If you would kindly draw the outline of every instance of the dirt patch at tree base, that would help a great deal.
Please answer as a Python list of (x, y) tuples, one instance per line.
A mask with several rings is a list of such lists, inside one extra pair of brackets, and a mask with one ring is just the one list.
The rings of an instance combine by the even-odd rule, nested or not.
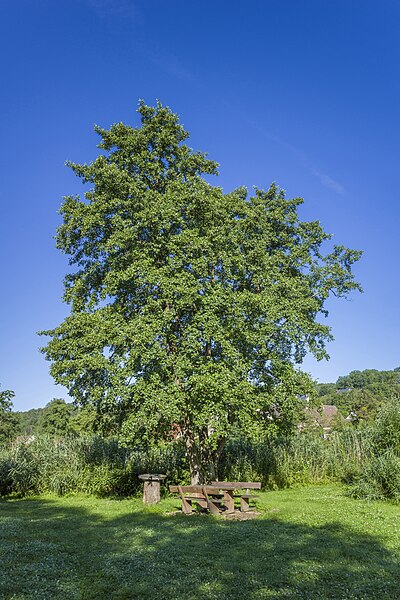
[[(232, 520), (248, 520), (259, 517), (261, 513), (257, 511), (248, 511), (244, 512), (238, 511), (233, 512), (235, 513), (223, 513), (223, 512), (218, 515), (225, 519)], [(204, 516), (202, 517), (210, 516), (211, 513), (203, 511), (193, 511), (193, 513), (188, 514), (184, 515), (188, 517), (199, 516)], [(181, 510), (168, 512), (167, 511), (166, 515), (171, 516), (180, 515), (184, 514)]]
[(222, 513), (221, 516), (226, 519), (233, 520), (247, 520), (255, 518), (261, 515), (261, 513), (257, 511), (248, 511), (244, 512), (238, 511), (233, 512), (235, 513), (230, 513), (226, 514)]

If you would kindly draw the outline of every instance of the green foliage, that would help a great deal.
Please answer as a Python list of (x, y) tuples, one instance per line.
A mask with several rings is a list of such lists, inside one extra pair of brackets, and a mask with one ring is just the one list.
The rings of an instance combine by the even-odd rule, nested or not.
[(382, 407), (375, 420), (374, 426), (372, 430), (372, 443), (377, 454), (385, 452), (387, 450), (392, 450), (400, 456), (400, 398), (392, 398)]
[(29, 445), (22, 444), (0, 453), (0, 494), (18, 493), (23, 495), (35, 493), (54, 493), (60, 495), (82, 492), (102, 496), (113, 495), (128, 496), (137, 492), (142, 487), (137, 475), (146, 472), (164, 472), (168, 477), (170, 482), (182, 483), (188, 476), (183, 450), (179, 444), (167, 445), (163, 447), (144, 450), (130, 450), (120, 447), (116, 441), (103, 439), (95, 436), (68, 437), (61, 440), (55, 440), (48, 436), (39, 436)]
[(12, 404), (12, 399), (15, 395), (15, 393), (11, 390), (4, 390), (0, 392), (0, 411), (3, 412), (8, 412), (12, 410), (13, 402)]
[[(33, 443), (12, 448), (0, 454), (0, 494), (18, 493), (22, 494), (51, 492), (59, 495), (82, 492), (104, 496), (109, 495), (130, 496), (141, 488), (137, 475), (146, 472), (161, 472), (166, 474), (169, 483), (187, 483), (190, 477), (184, 446), (177, 442), (166, 444), (160, 447), (133, 449), (122, 448), (115, 440), (106, 440), (96, 436), (69, 437), (55, 440), (47, 436), (38, 436)], [(333, 434), (328, 441), (313, 432), (300, 434), (287, 438), (271, 437), (258, 441), (242, 438), (236, 438), (229, 441), (222, 452), (218, 474), (221, 480), (251, 480), (262, 481), (264, 486), (271, 488), (289, 487), (293, 485), (339, 481), (351, 482), (360, 474), (370, 455), (368, 438), (365, 431), (350, 430)]]
[(330, 328), (318, 319), (331, 292), (341, 297), (358, 288), (350, 269), (361, 253), (337, 245), (325, 255), (321, 248), (330, 237), (317, 222), (301, 222), (297, 212), (302, 199), (288, 199), (274, 183), (267, 191), (257, 189), (251, 197), (243, 187), (227, 194), (204, 180), (203, 175), (217, 174), (217, 164), (184, 144), (188, 134), (168, 107), (140, 105), (141, 127), (135, 129), (120, 122), (107, 130), (97, 127), (102, 153), (90, 164), (69, 164), (75, 174), (91, 187), (83, 198), (67, 196), (60, 210), (64, 221), (57, 233), (57, 247), (69, 256), (72, 270), (65, 278), (65, 301), (71, 305), (71, 314), (56, 329), (45, 332), (52, 337), (44, 351), (56, 382), (66, 386), (74, 400), (81, 405), (94, 405), (104, 433), (122, 433), (127, 444), (168, 439), (177, 425), (185, 441), (193, 478), (211, 476), (205, 470), (217, 461), (224, 442), (238, 426), (244, 435), (260, 436), (265, 429), (290, 430), (299, 395), (310, 390), (310, 380), (295, 367), (309, 351), (319, 359), (326, 357), (325, 343), (331, 339)]
[(400, 377), (399, 372), (395, 370), (391, 371), (380, 371), (373, 369), (368, 369), (363, 371), (352, 371), (346, 376), (339, 377), (336, 383), (337, 389), (346, 388), (365, 388), (374, 384), (379, 384), (400, 385)]
[(74, 409), (73, 406), (62, 399), (54, 399), (49, 403), (48, 403), (42, 412), (39, 427), (39, 431), (54, 437), (55, 436), (64, 436), (71, 432), (71, 420), (74, 413)]
[(15, 413), (12, 412), (12, 405), (13, 407), (12, 399), (15, 395), (13, 391), (9, 390), (4, 390), (0, 392), (0, 446), (8, 443), (19, 433), (19, 423), (18, 418)]
[(40, 423), (44, 408), (34, 408), (27, 411), (21, 411), (16, 413), (18, 418), (21, 435), (26, 436), (30, 436), (36, 434), (40, 429)]
[(18, 435), (19, 431), (19, 423), (18, 418), (16, 414), (12, 412), (4, 412), (0, 411), (0, 445), (8, 444), (11, 441)]
[(11, 473), (11, 471), (14, 466), (14, 461), (12, 457), (8, 453), (0, 450), (0, 496), (6, 496), (10, 494), (14, 491), (14, 482)]
[(380, 392), (375, 393), (368, 388), (356, 388), (336, 395), (336, 398), (331, 398), (332, 403), (336, 403), (336, 405), (343, 415), (347, 416), (352, 413), (355, 422), (367, 422), (372, 420), (375, 416), (385, 398)]
[(278, 488), (335, 481), (351, 482), (359, 475), (365, 463), (370, 459), (370, 442), (365, 432), (347, 429), (340, 432), (334, 432), (327, 441), (320, 435), (312, 431), (285, 438), (268, 438), (258, 442), (242, 439), (230, 440), (222, 454), (219, 475), (222, 480), (251, 480), (262, 481), (265, 487)]
[[(336, 397), (337, 389), (334, 383), (322, 383), (316, 385), (316, 389), (317, 397)], [(328, 404), (328, 402), (325, 403)]]
[(396, 369), (392, 371), (380, 371), (373, 369), (361, 371), (352, 371), (348, 375), (339, 377), (336, 384), (318, 384), (316, 387), (316, 394), (319, 402), (325, 404), (335, 404), (343, 415), (347, 416), (352, 412), (356, 422), (372, 422), (380, 409), (391, 397), (400, 397), (400, 377), (399, 373)]
[(80, 435), (89, 434), (96, 432), (97, 426), (97, 416), (95, 411), (92, 406), (88, 405), (81, 408), (76, 408), (69, 422), (70, 430), (76, 434)]
[(396, 502), (400, 502), (400, 455), (392, 450), (387, 450), (384, 454), (374, 456), (370, 462), (366, 464), (360, 476), (349, 491), (350, 496), (360, 498), (364, 498), (368, 500), (390, 500)]
[(91, 405), (78, 408), (68, 403), (61, 399), (55, 399), (43, 408), (32, 409), (15, 413), (18, 419), (20, 432), (23, 436), (39, 435), (45, 433), (58, 437), (61, 437), (67, 434), (90, 434), (96, 432), (97, 422), (97, 416), (95, 411)]
[[(37, 482), (39, 478), (41, 466), (33, 449), (22, 444), (12, 450), (8, 456), (6, 454), (6, 463), (10, 464), (10, 468), (8, 474), (7, 472), (6, 480), (10, 479), (12, 483), (12, 492), (23, 495), (31, 493), (36, 489)], [(10, 463), (10, 456), (12, 460)]]
[(398, 502), (400, 501), (400, 400), (392, 397), (379, 411), (373, 424), (368, 431), (372, 452), (372, 459), (365, 463), (359, 477), (350, 491), (352, 496), (370, 499), (387, 499)]

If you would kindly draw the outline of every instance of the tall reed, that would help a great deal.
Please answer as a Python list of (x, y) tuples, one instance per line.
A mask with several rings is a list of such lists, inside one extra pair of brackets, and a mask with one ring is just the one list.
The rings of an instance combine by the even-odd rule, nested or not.
[(232, 480), (261, 480), (264, 486), (271, 488), (287, 487), (297, 484), (321, 483), (329, 481), (343, 481), (350, 482), (359, 474), (370, 453), (368, 437), (365, 432), (352, 429), (332, 433), (328, 440), (316, 432), (299, 433), (289, 438), (267, 438), (263, 441), (253, 442), (239, 438), (231, 441), (227, 444), (222, 456), (219, 471), (220, 478)]
[[(190, 481), (183, 447), (178, 441), (161, 447), (128, 449), (120, 446), (116, 440), (107, 440), (94, 436), (70, 437), (60, 440), (40, 436), (32, 443), (0, 452), (0, 495), (15, 493), (23, 494), (36, 493), (86, 493), (100, 495), (118, 495), (127, 496), (137, 493), (142, 487), (137, 475), (148, 472), (166, 474), (168, 483), (182, 483)], [(219, 478), (227, 480), (261, 481), (266, 488), (280, 488), (294, 485), (338, 481), (352, 482), (357, 479), (365, 465), (369, 462), (371, 453), (368, 436), (365, 431), (348, 429), (333, 434), (326, 441), (316, 432), (302, 432), (288, 438), (267, 438), (256, 443), (242, 437), (229, 441), (221, 457), (218, 472)]]
[(186, 476), (184, 455), (179, 444), (170, 444), (160, 448), (152, 448), (137, 450), (123, 448), (114, 440), (106, 440), (96, 436), (70, 437), (60, 440), (55, 440), (45, 436), (40, 436), (29, 445), (21, 445), (1, 452), (0, 457), (0, 494), (17, 493), (21, 494), (36, 493), (54, 493), (62, 495), (68, 493), (87, 493), (99, 495), (133, 495), (142, 487), (137, 475), (146, 472), (158, 472), (165, 473), (170, 481), (181, 482)]

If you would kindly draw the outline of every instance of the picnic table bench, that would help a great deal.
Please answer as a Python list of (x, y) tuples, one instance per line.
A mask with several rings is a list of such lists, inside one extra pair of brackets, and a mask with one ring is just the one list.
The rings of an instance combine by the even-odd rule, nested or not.
[(202, 508), (208, 510), (214, 514), (219, 514), (220, 510), (219, 506), (223, 503), (223, 494), (216, 490), (214, 486), (206, 485), (178, 486), (170, 485), (169, 488), (170, 492), (175, 493), (179, 493), (182, 503), (182, 511), (186, 514), (191, 514), (193, 511), (193, 504), (196, 503)]
[[(182, 503), (182, 512), (190, 515), (193, 511), (193, 506), (196, 502), (203, 510), (208, 510), (213, 514), (219, 514), (223, 512), (230, 514), (234, 513), (235, 509), (234, 498), (240, 498), (240, 508), (241, 512), (245, 512), (250, 511), (249, 500), (255, 496), (249, 493), (249, 489), (261, 489), (261, 483), (257, 482), (225, 482), (214, 481), (209, 484), (200, 485), (182, 486), (170, 485), (169, 490), (173, 493), (179, 493)], [(235, 494), (234, 492), (241, 489), (245, 489), (246, 493)]]
[[(225, 496), (225, 500), (231, 507), (234, 511), (234, 498), (240, 499), (240, 508), (241, 512), (246, 512), (250, 510), (250, 506), (249, 503), (250, 499), (258, 497), (254, 494), (249, 493), (249, 489), (261, 489), (261, 482), (229, 482), (225, 481), (221, 482), (213, 481), (212, 484), (214, 486), (224, 486), (220, 488), (224, 491)], [(240, 489), (245, 489), (247, 493), (233, 493)]]

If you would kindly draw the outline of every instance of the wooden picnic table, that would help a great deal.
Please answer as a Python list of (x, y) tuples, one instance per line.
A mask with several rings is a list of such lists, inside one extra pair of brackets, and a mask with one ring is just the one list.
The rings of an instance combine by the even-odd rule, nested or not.
[[(235, 510), (234, 502), (235, 498), (240, 498), (240, 509), (243, 513), (249, 510), (249, 499), (255, 496), (249, 494), (249, 490), (261, 489), (261, 482), (238, 482), (214, 481), (206, 485), (176, 486), (170, 485), (169, 488), (172, 493), (179, 493), (182, 501), (182, 511), (186, 514), (191, 514), (193, 511), (193, 503), (197, 503), (200, 507), (208, 510), (214, 514), (219, 514), (223, 511), (227, 514), (232, 514)], [(235, 495), (234, 491), (246, 489), (248, 493)]]
[[(212, 481), (211, 486), (219, 489), (224, 495), (224, 502), (226, 509), (226, 513), (229, 514), (234, 513), (234, 500), (236, 496), (241, 499), (241, 511), (245, 512), (249, 510), (249, 499), (255, 496), (249, 493), (249, 489), (261, 489), (261, 482), (232, 482), (222, 481), (224, 482)], [(234, 492), (241, 489), (247, 490), (247, 494), (241, 494), (235, 495)]]

